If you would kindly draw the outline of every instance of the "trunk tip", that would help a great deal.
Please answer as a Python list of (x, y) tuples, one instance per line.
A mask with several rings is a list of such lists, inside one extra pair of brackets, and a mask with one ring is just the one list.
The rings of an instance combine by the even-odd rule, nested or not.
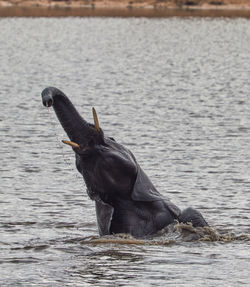
[(42, 98), (42, 102), (45, 107), (51, 107), (53, 104), (53, 97), (56, 95), (64, 95), (60, 90), (54, 87), (48, 87), (44, 89), (41, 94)]

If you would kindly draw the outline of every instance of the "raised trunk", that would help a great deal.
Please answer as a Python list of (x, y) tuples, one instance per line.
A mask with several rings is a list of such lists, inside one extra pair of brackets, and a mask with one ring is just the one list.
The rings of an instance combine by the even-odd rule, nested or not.
[(71, 141), (81, 144), (84, 144), (86, 141), (90, 133), (91, 133), (89, 125), (80, 115), (76, 109), (68, 98), (63, 92), (56, 88), (52, 87), (47, 87), (49, 88), (44, 89), (42, 93), (42, 97), (43, 105), (47, 107), (53, 106), (56, 114), (61, 124)]

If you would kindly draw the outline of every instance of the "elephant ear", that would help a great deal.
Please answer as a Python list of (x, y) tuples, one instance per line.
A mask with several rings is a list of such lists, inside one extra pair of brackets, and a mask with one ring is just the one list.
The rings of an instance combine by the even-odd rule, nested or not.
[(136, 201), (144, 201), (149, 202), (163, 200), (162, 196), (160, 194), (156, 189), (148, 177), (138, 164), (138, 168), (136, 180), (132, 191), (132, 199)]
[(110, 205), (106, 203), (105, 203), (100, 199), (96, 200), (95, 199), (96, 210), (97, 222), (100, 236), (107, 235), (111, 234), (110, 233), (110, 230), (111, 222), (114, 210), (114, 208)]
[(145, 173), (138, 164), (138, 169), (137, 176), (132, 192), (132, 199), (135, 201), (144, 201), (148, 202), (159, 201), (164, 201), (166, 204), (169, 210), (173, 213), (176, 218), (178, 218), (181, 213), (181, 210), (167, 198), (163, 197), (156, 189), (153, 184)]

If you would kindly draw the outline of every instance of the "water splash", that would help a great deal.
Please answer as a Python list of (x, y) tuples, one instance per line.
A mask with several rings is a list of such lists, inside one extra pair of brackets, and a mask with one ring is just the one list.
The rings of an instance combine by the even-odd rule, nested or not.
[(207, 242), (229, 242), (241, 240), (248, 241), (250, 241), (250, 236), (244, 234), (240, 235), (236, 235), (232, 233), (220, 233), (215, 229), (214, 228), (209, 226), (201, 227), (193, 227), (192, 224), (187, 224), (179, 223), (175, 225), (175, 229), (180, 233), (184, 240), (185, 241), (195, 241), (195, 240)]
[(250, 236), (245, 234), (238, 235), (225, 233), (225, 234), (220, 233), (213, 228), (208, 226), (202, 227), (193, 227), (191, 223), (189, 224), (177, 223), (162, 230), (153, 237), (146, 239), (137, 239), (132, 236), (128, 234), (123, 234), (109, 235), (100, 237), (96, 236), (92, 236), (84, 239), (79, 242), (82, 244), (92, 244), (96, 245), (101, 244), (105, 244), (140, 245), (169, 245), (184, 242), (196, 241), (203, 242), (222, 242), (245, 241), (250, 241)]

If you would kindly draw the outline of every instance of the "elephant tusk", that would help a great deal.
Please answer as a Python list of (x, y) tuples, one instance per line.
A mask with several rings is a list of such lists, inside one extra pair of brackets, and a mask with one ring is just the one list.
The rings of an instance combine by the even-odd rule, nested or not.
[(94, 120), (94, 124), (97, 131), (100, 132), (100, 128), (98, 119), (96, 111), (94, 107), (92, 107), (92, 111)]
[(63, 140), (62, 141), (63, 143), (69, 145), (74, 148), (80, 149), (80, 146), (76, 143), (71, 141)]

